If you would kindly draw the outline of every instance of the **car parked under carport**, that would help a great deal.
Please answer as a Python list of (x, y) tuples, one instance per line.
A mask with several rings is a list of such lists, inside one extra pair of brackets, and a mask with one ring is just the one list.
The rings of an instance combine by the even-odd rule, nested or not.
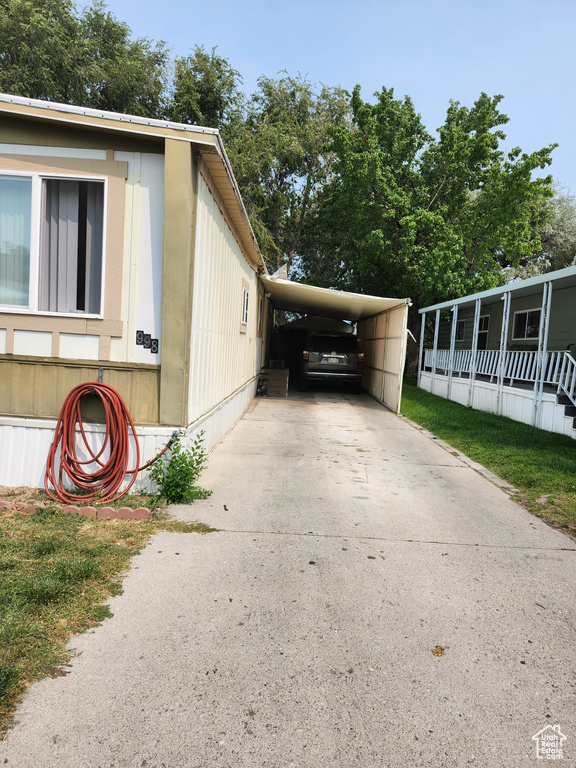
[(357, 325), (357, 336), (361, 351), (364, 355), (362, 377), (362, 388), (393, 412), (399, 413), (406, 348), (407, 318), (410, 300), (378, 297), (333, 290), (296, 283), (276, 274), (271, 276), (260, 275), (271, 307), (275, 309), (349, 321)]

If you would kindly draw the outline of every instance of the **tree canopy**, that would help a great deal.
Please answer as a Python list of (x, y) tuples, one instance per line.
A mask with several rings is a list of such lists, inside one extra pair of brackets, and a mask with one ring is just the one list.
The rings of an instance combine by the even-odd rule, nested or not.
[[(552, 146), (527, 155), (517, 148), (506, 153), (500, 148), (505, 136), (501, 129), (508, 118), (497, 109), (502, 97), (482, 94), (471, 108), (452, 102), (436, 140), (427, 132), (410, 99), (395, 99), (393, 89), (382, 89), (374, 105), (362, 101), (358, 86), (352, 96), (353, 125), (334, 127), (330, 146), (336, 157), (333, 177), (318, 213), (319, 227), (330, 233), (323, 244), (338, 256), (333, 262), (341, 284), (351, 289), (382, 295), (410, 296), (417, 307), (497, 285), (502, 279), (502, 269), (540, 250), (538, 226), (544, 215), (542, 203), (551, 196), (551, 177), (532, 178), (532, 171), (545, 168), (551, 161)], [(311, 274), (322, 251), (307, 254), (306, 270)]]
[(130, 28), (111, 14), (101, 0), (97, 0), (79, 15), (73, 2), (69, 0), (0, 0), (0, 90), (11, 94), (151, 117), (162, 115), (168, 77), (169, 53), (163, 42), (154, 43), (146, 39), (131, 39)]
[(210, 53), (206, 52), (203, 46), (196, 46), (193, 54), (187, 57), (177, 57), (175, 63), (175, 71), (172, 98), (168, 110), (170, 119), (177, 122), (196, 124), (208, 127), (223, 128), (238, 118), (243, 101), (243, 95), (239, 88), (242, 81), (240, 73), (232, 68), (228, 60), (216, 54), (216, 47)]
[(243, 118), (223, 129), (234, 170), (263, 253), (269, 265), (275, 269), (286, 261), (290, 269), (311, 221), (311, 213), (314, 199), (329, 176), (332, 156), (327, 147), (328, 129), (344, 121), (348, 108), (347, 94), (340, 88), (322, 87), (317, 94), (312, 84), (302, 76), (292, 77), (286, 74), (276, 80), (264, 76), (259, 79), (257, 92), (248, 100)]

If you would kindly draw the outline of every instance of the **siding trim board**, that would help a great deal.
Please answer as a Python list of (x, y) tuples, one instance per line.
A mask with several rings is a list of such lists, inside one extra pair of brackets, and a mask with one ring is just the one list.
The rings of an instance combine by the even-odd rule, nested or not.
[(188, 422), (188, 414), (186, 394), (188, 389), (190, 320), (193, 284), (194, 250), (197, 205), (194, 165), (191, 144), (167, 139), (165, 151), (164, 224), (162, 310), (162, 340), (163, 360), (161, 368), (160, 405), (159, 423), (185, 427)]

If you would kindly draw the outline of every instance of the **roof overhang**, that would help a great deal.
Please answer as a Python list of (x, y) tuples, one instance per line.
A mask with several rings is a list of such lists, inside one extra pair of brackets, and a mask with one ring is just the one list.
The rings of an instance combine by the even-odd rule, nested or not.
[(348, 320), (355, 322), (391, 309), (409, 304), (409, 299), (393, 299), (334, 290), (297, 283), (288, 280), (262, 275), (261, 279), (266, 290), (269, 294), (275, 309), (291, 311), (302, 313)]
[(456, 305), (460, 306), (474, 303), (479, 299), (483, 305), (495, 304), (501, 301), (504, 294), (511, 293), (514, 298), (533, 295), (542, 291), (545, 283), (552, 282), (554, 290), (572, 287), (576, 286), (576, 265), (524, 280), (518, 280), (490, 290), (443, 302), (420, 309), (420, 314), (440, 310), (447, 311)]

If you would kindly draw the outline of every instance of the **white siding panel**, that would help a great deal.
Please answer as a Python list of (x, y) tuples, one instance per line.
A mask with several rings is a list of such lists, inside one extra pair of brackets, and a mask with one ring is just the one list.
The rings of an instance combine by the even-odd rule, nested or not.
[(42, 487), (44, 480), (47, 456), (53, 439), (56, 422), (49, 423), (48, 428), (38, 429), (26, 426), (26, 422), (22, 419), (19, 425), (0, 425), (0, 485), (15, 487), (21, 486)]
[(136, 343), (136, 331), (141, 330), (155, 338), (161, 340), (163, 231), (164, 187), (164, 156), (159, 154), (122, 152), (116, 151), (115, 160), (128, 162), (128, 174), (125, 193), (124, 248), (122, 271), (122, 319), (125, 324), (124, 336), (120, 339), (111, 339), (111, 359), (115, 361), (160, 364), (161, 352), (154, 354)]
[(60, 357), (70, 359), (78, 359), (99, 360), (100, 337), (87, 335), (60, 333)]
[[(203, 179), (199, 177), (198, 192), (197, 234), (196, 238), (191, 339), (189, 406), (189, 419), (192, 424), (253, 379), (256, 371), (257, 349), (256, 327), (258, 306), (256, 275), (245, 259), (217, 204)], [(249, 289), (249, 319), (245, 334), (240, 332), (240, 324), (244, 283)]]
[[(532, 426), (534, 417), (534, 397), (533, 392), (504, 386), (502, 393), (502, 404), (501, 415)], [(543, 393), (540, 428), (553, 432), (576, 438), (576, 431), (573, 427), (573, 418), (564, 416), (564, 407), (556, 402), (556, 395), (548, 393)], [(497, 413), (497, 385), (476, 380), (474, 387), (472, 408), (490, 413)], [(424, 390), (443, 397), (447, 396), (447, 376), (436, 376), (434, 383), (430, 372), (422, 372), (420, 387)], [(467, 405), (467, 401), (469, 384), (467, 380), (458, 381), (453, 379), (451, 400)]]
[[(139, 221), (134, 225), (139, 227), (138, 238), (138, 256), (136, 322), (137, 329), (131, 329), (131, 335), (128, 340), (129, 345), (134, 344), (135, 331), (140, 329), (158, 340), (160, 345), (161, 335), (162, 293), (163, 225), (164, 193), (164, 155), (142, 154), (141, 159), (139, 192), (140, 196), (139, 209)], [(134, 360), (139, 363), (161, 364), (161, 346), (157, 354), (153, 354), (142, 346), (136, 344)]]
[(50, 357), (52, 356), (52, 332), (15, 330), (14, 335), (14, 354), (19, 355)]
[[(9, 487), (27, 486), (43, 488), (48, 453), (55, 434), (56, 420), (35, 420), (4, 417), (0, 421), (0, 484)], [(250, 382), (188, 428), (184, 443), (189, 444), (197, 433), (204, 429), (204, 447), (209, 453), (240, 419), (254, 397), (255, 383)], [(140, 450), (140, 466), (144, 464), (160, 452), (169, 440), (173, 429), (164, 427), (136, 427)], [(149, 480), (148, 470), (139, 474), (133, 487), (135, 491), (155, 491)], [(103, 427), (96, 425), (85, 425), (94, 446), (101, 446), (104, 435)], [(135, 447), (131, 438), (129, 469), (134, 467)]]
[(432, 386), (430, 391), (434, 394), (441, 397), (447, 398), (447, 377), (442, 377), (436, 376), (432, 382)]

